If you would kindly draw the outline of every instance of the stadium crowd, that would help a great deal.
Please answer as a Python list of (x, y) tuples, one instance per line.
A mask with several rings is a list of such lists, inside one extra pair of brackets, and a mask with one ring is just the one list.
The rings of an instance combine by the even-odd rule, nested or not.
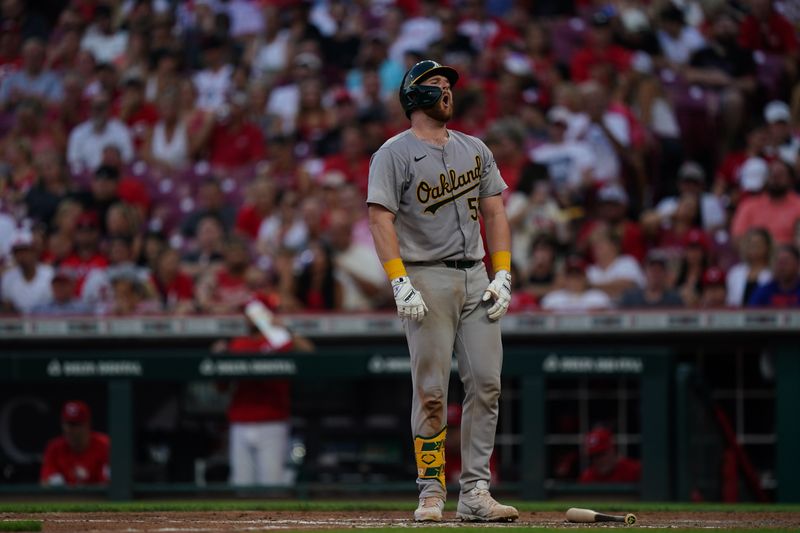
[(146, 0), (35, 2), (3, 0), (0, 11), (0, 300), (4, 313), (53, 314), (236, 313), (255, 296), (279, 311), (368, 311), (395, 306), (367, 227), (365, 197), (370, 155), (389, 137), (409, 127), (396, 95), (404, 71), (421, 58), (433, 58), (460, 71), (453, 127), (486, 140), (509, 187), (504, 196), (513, 234), (513, 311), (603, 309), (621, 307), (709, 308), (800, 305), (800, 198), (797, 194), (800, 144), (800, 10), (795, 2), (775, 0), (374, 0)]

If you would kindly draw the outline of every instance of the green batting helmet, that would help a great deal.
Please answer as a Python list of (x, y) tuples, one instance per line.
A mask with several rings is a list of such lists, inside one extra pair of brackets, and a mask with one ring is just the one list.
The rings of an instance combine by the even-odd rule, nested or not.
[(407, 117), (410, 117), (412, 110), (419, 108), (429, 108), (436, 104), (443, 94), (440, 87), (419, 85), (423, 81), (435, 75), (442, 75), (449, 80), (451, 87), (455, 85), (459, 78), (458, 72), (454, 68), (442, 65), (432, 60), (423, 60), (411, 67), (405, 74), (399, 90), (399, 99)]

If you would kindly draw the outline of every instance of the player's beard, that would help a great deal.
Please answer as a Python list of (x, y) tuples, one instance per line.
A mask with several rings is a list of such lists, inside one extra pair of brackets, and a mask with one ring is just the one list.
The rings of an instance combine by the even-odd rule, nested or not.
[(435, 104), (431, 107), (423, 110), (427, 116), (439, 122), (446, 123), (452, 118), (453, 112), (453, 99), (452, 94), (443, 94)]

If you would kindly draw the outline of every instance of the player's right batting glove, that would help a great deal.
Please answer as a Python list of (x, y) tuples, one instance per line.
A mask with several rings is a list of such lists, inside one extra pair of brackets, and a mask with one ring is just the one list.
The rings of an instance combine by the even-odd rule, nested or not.
[(392, 280), (391, 283), (398, 311), (398, 315), (402, 318), (409, 318), (421, 322), (428, 312), (428, 309), (419, 291), (414, 288), (407, 276), (402, 276)]
[(488, 317), (492, 320), (497, 320), (506, 314), (510, 303), (511, 295), (511, 276), (509, 272), (505, 270), (501, 270), (496, 273), (495, 278), (491, 282), (485, 291), (482, 298), (484, 302), (494, 300), (494, 302), (487, 311)]

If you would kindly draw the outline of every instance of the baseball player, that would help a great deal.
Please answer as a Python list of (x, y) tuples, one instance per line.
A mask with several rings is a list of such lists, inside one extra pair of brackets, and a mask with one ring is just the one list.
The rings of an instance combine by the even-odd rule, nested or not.
[[(460, 77), (454, 69), (428, 59), (415, 64), (405, 75), (398, 95), (412, 127), (390, 139), (371, 157), (368, 192), (370, 226), (378, 255), (391, 282), (399, 314), (403, 320), (411, 358), (413, 391), (412, 420), (420, 499), (414, 515), (416, 521), (440, 521), (446, 497), (444, 444), (446, 436), (447, 395), (452, 353), (456, 354), (460, 378), (465, 388), (461, 429), (461, 451), (462, 469), (457, 517), (470, 521), (508, 521), (518, 518), (517, 509), (497, 503), (489, 493), (490, 474), (489, 461), (493, 451), (501, 383), (502, 349), (499, 319), (506, 313), (510, 298), (510, 233), (500, 192), (507, 188), (496, 167), (492, 153), (481, 140), (445, 127), (453, 112), (452, 87)], [(482, 260), (485, 254), (480, 234), (479, 216), (484, 220), (495, 277), (490, 283)]]

